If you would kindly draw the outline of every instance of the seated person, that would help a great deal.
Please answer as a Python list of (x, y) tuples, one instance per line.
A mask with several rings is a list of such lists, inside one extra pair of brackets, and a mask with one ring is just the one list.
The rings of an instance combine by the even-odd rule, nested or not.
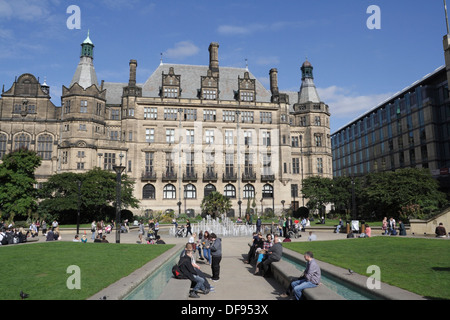
[(444, 226), (443, 225), (442, 221), (441, 223), (439, 223), (438, 227), (436, 227), (435, 231), (436, 237), (438, 237), (443, 238), (447, 236), (446, 230)]
[(315, 287), (320, 284), (321, 276), (321, 272), (320, 268), (313, 257), (313, 253), (309, 251), (305, 253), (304, 257), (307, 262), (305, 270), (301, 277), (297, 280), (294, 280), (290, 285), (286, 293), (281, 295), (282, 298), (288, 298), (293, 292), (296, 299), (299, 300), (302, 296), (302, 291), (307, 288), (311, 288)]
[(156, 244), (166, 244), (161, 238), (158, 234), (156, 237)]
[(268, 276), (270, 272), (271, 264), (274, 262), (280, 261), (282, 256), (283, 248), (281, 244), (281, 239), (277, 236), (274, 237), (274, 242), (273, 246), (268, 249), (267, 252), (267, 257), (261, 262), (257, 265), (257, 269), (261, 272), (264, 277)]
[(47, 233), (46, 237), (46, 241), (54, 241), (55, 239), (55, 235), (53, 231), (52, 230), (51, 228)]
[(289, 235), (288, 233), (283, 241), (284, 242), (291, 242), (291, 240)]
[(342, 219), (339, 219), (339, 224), (336, 226), (335, 233), (340, 233), (340, 230), (343, 225), (343, 223)]
[(206, 279), (199, 275), (199, 271), (194, 268), (192, 261), (193, 253), (193, 249), (192, 245), (188, 243), (185, 248), (185, 253), (180, 259), (178, 264), (180, 269), (180, 271), (183, 275), (189, 279), (195, 284), (193, 289), (190, 292), (189, 297), (194, 298), (199, 298), (198, 294), (197, 294), (199, 290), (202, 290), (204, 294), (208, 294), (210, 290), (206, 288), (205, 283)]
[(273, 245), (272, 239), (272, 235), (271, 234), (267, 234), (266, 239), (267, 239), (263, 244), (263, 248), (258, 248), (257, 251), (258, 258), (257, 258), (255, 274), (257, 274), (259, 271), (257, 265), (265, 258), (268, 251)]

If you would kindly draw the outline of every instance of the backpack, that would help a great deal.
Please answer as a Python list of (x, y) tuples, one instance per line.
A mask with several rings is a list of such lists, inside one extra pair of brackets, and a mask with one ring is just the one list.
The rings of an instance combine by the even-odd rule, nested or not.
[(187, 279), (187, 277), (181, 272), (178, 264), (175, 264), (172, 268), (172, 272), (173, 276), (177, 279)]

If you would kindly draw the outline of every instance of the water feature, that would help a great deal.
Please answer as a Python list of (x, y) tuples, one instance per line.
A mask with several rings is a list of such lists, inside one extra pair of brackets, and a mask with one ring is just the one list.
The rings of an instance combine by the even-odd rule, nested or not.
[[(321, 280), (322, 284), (338, 294), (348, 300), (380, 300), (380, 298), (374, 295), (367, 291), (364, 291), (349, 283), (345, 283), (341, 280), (334, 276), (328, 273), (321, 269)], [(302, 272), (305, 270), (306, 264), (302, 261), (289, 256), (283, 255), (283, 260), (292, 264), (300, 271)]]
[(146, 279), (136, 288), (123, 299), (126, 300), (155, 300), (159, 297), (166, 286), (168, 281), (172, 278), (172, 268), (175, 263), (179, 260), (180, 251), (172, 257), (162, 265)]
[[(208, 231), (210, 234), (214, 232), (217, 236), (224, 237), (235, 237), (246, 236), (251, 237), (256, 230), (256, 225), (249, 225), (245, 223), (237, 223), (233, 222), (230, 218), (223, 215), (214, 219), (208, 215), (199, 222), (197, 223), (192, 223), (191, 226), (192, 232), (199, 234), (200, 231)], [(175, 228), (170, 228), (169, 233), (171, 236), (175, 236)]]

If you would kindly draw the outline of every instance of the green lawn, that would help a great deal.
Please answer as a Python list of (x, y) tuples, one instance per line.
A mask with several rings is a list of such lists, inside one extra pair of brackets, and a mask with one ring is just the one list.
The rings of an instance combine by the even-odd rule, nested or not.
[[(172, 247), (174, 245), (151, 245), (87, 243), (58, 242), (23, 245), (11, 245), (0, 247), (0, 254), (2, 258), (2, 271), (0, 279), (0, 300), (15, 300), (20, 299), (19, 294), (21, 290), (30, 295), (28, 299), (39, 300), (76, 300), (85, 299), (89, 297), (134, 271)], [(67, 268), (72, 265), (80, 267), (81, 279), (81, 289), (68, 289), (66, 282), (74, 273), (67, 273)]]
[(381, 281), (410, 291), (431, 299), (450, 299), (450, 241), (443, 239), (426, 239), (391, 237), (371, 237), (373, 238), (350, 239), (327, 241), (283, 243), (283, 247), (302, 253), (306, 251), (312, 251), (315, 258), (347, 269), (349, 268), (362, 275), (371, 276), (366, 272), (369, 265), (379, 265), (381, 272)]

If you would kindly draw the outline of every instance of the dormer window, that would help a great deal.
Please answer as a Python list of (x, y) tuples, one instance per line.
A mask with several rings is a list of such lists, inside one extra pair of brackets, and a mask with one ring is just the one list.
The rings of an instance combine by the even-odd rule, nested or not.
[(244, 74), (244, 78), (240, 78), (239, 76), (238, 80), (239, 90), (237, 94), (237, 100), (245, 102), (252, 102), (256, 101), (256, 83), (255, 79), (250, 79), (249, 72), (245, 72)]
[(169, 73), (167, 74), (162, 73), (162, 79), (161, 96), (164, 98), (179, 98), (181, 93), (180, 84), (181, 86), (181, 76), (179, 75), (175, 75), (173, 66), (169, 68)]
[(212, 76), (212, 71), (208, 70), (207, 76), (202, 76), (201, 79), (201, 88), (199, 92), (200, 96), (201, 99), (208, 100), (217, 100), (218, 98), (218, 78)]

